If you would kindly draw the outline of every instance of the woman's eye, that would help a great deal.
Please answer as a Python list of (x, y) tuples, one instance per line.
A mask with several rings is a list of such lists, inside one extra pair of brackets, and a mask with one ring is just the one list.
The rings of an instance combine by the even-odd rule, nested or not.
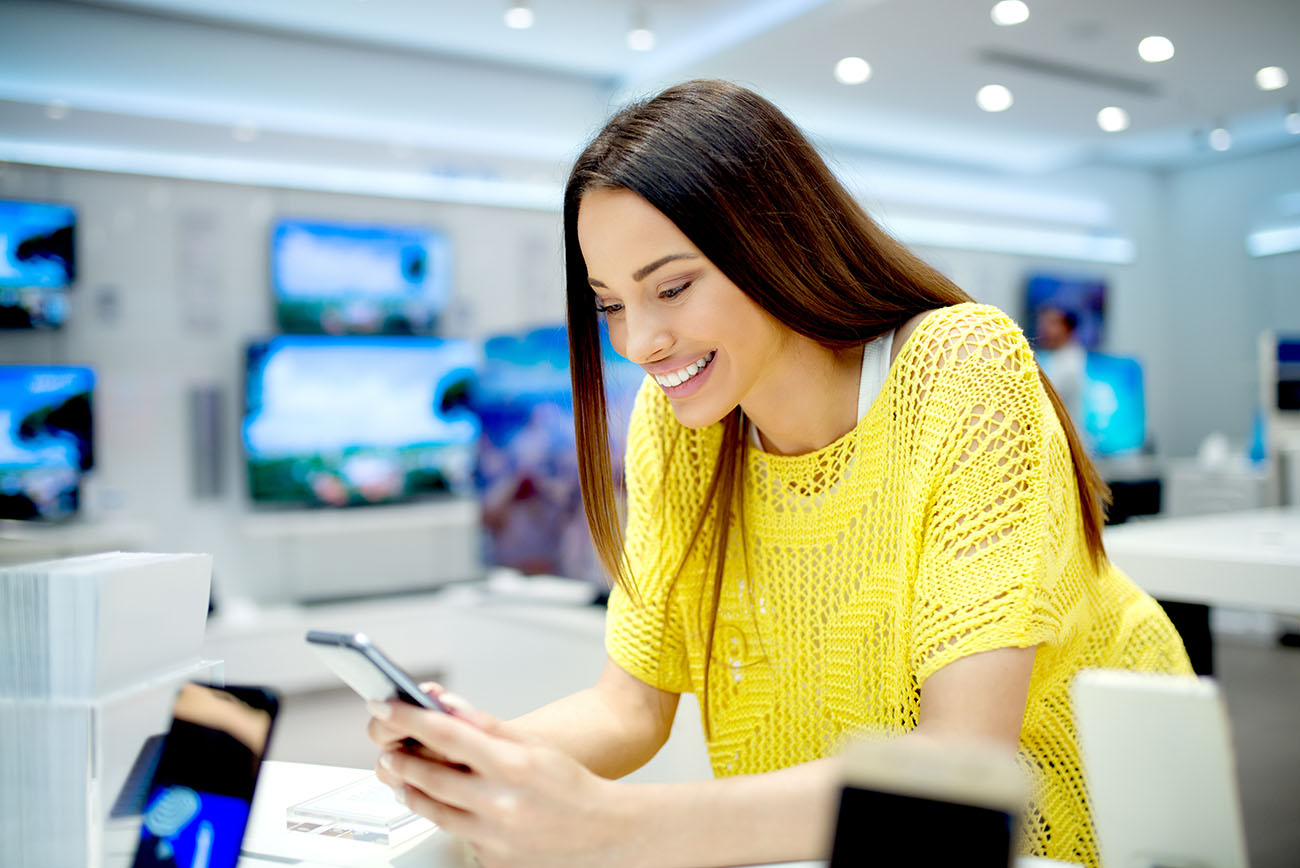
[(690, 281), (677, 287), (665, 290), (659, 294), (661, 298), (670, 299), (678, 296), (691, 286)]
[(615, 315), (623, 310), (623, 305), (618, 303), (604, 304), (598, 301), (596, 305), (596, 310), (598, 314), (608, 316)]

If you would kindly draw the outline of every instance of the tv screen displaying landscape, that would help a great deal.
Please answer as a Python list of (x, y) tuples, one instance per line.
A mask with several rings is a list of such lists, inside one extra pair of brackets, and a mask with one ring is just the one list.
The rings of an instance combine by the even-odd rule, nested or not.
[(72, 207), (51, 203), (0, 200), (0, 328), (58, 328), (65, 322), (67, 309), (66, 289), (75, 281), (75, 236), (76, 216)]
[[(485, 562), (515, 568), (527, 574), (549, 574), (601, 583), (604, 576), (595, 558), (582, 507), (578, 477), (567, 337), (563, 327), (557, 326), (491, 337), (485, 342), (483, 367), (474, 386), (471, 404), (483, 423), (478, 478), (486, 537)], [(609, 408), (611, 451), (616, 480), (621, 477), (628, 421), (636, 391), (644, 378), (644, 370), (615, 354), (604, 338), (604, 370)]]
[(247, 396), (243, 432), (252, 500), (265, 503), (347, 506), (395, 502), (451, 493), (471, 494), (479, 421), (464, 405), (479, 355), (469, 342), (426, 338), (344, 338), (283, 336), (250, 346), (247, 357)]
[(425, 227), (282, 219), (273, 230), (271, 254), (272, 280), (278, 324), (284, 332), (297, 334), (432, 335), (451, 295), (452, 269), (450, 242), (443, 235)]
[(0, 367), (0, 518), (24, 520), (57, 520), (72, 516), (78, 509), (82, 475), (93, 467), (92, 398), (95, 379), (93, 371), (82, 367), (13, 365)]

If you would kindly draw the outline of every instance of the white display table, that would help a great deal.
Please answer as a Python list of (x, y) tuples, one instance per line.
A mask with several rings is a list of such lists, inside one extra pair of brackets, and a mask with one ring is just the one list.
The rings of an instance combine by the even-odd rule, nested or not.
[[(297, 763), (267, 762), (263, 766), (240, 864), (241, 868), (294, 865), (303, 868), (384, 868), (388, 866), (419, 866), (423, 868), (474, 868), (475, 864), (467, 849), (454, 838), (436, 829), (394, 847), (332, 838), (324, 839), (286, 829), (287, 806), (367, 776), (369, 771)], [(1069, 864), (1045, 859), (1019, 858), (1015, 868), (1047, 868)], [(780, 863), (784, 868), (826, 868), (823, 861)]]
[(1282, 614), (1300, 614), (1300, 507), (1292, 506), (1183, 518), (1141, 520), (1105, 529), (1105, 547), (1112, 561), (1142, 588), (1159, 599), (1266, 611)]

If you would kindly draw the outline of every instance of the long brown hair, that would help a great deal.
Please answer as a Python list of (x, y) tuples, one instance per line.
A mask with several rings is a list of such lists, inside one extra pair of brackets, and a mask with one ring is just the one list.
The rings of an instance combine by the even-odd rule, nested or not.
[[(565, 188), (564, 217), (567, 307), (579, 472), (587, 520), (601, 564), (627, 592), (638, 593), (623, 552), (623, 537), (611, 471), (605, 397), (595, 304), (577, 234), (578, 211), (583, 194), (597, 189), (625, 189), (637, 194), (667, 217), (731, 282), (786, 327), (829, 348), (847, 348), (868, 342), (925, 311), (972, 300), (966, 293), (882, 230), (842, 186), (800, 130), (771, 103), (747, 89), (722, 81), (701, 80), (684, 83), (618, 112), (578, 157)], [(704, 693), (708, 688), (709, 663), (731, 517), (740, 513), (746, 433), (739, 407), (724, 418), (719, 458), (686, 555), (698, 544), (710, 512), (716, 509), (713, 539), (708, 542), (713, 576), (708, 615)], [(1087, 547), (1095, 562), (1104, 559), (1102, 528), (1109, 491), (1090, 461), (1060, 399), (1040, 370), (1039, 376), (1067, 436), (1077, 481)], [(700, 702), (708, 725), (707, 701)]]

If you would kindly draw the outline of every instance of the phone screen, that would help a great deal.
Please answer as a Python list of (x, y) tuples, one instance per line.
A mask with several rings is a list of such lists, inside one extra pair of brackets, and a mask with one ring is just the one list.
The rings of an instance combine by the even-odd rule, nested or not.
[(273, 694), (260, 688), (213, 687), (189, 683), (180, 689), (173, 711), (173, 717), (148, 794), (134, 867), (165, 866), (180, 868), (235, 868), (248, 821), (257, 777), (266, 750), (278, 704)]
[(965, 868), (1006, 868), (1012, 861), (1014, 817), (1008, 811), (896, 793), (846, 786), (842, 793), (830, 868), (875, 864), (961, 865)]

